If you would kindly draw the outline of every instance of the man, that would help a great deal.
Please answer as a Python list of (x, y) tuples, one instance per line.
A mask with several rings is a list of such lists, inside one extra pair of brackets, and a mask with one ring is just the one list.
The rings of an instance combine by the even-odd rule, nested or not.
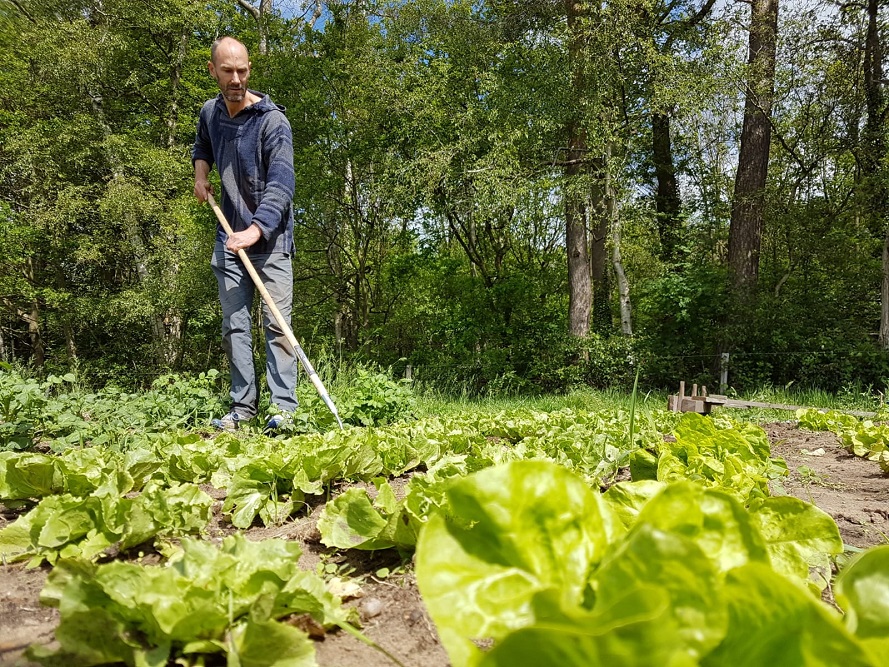
[[(193, 151), (195, 178), (194, 195), (203, 203), (213, 191), (208, 179), (213, 163), (217, 167), (222, 185), (221, 207), (234, 232), (228, 237), (219, 225), (211, 264), (216, 275), (223, 315), (221, 340), (231, 367), (231, 412), (211, 422), (219, 429), (236, 430), (240, 421), (253, 418), (257, 412), (257, 393), (251, 337), (251, 312), (255, 287), (236, 252), (244, 248), (286, 322), (290, 322), (293, 286), (291, 256), (293, 249), (293, 222), (292, 203), (294, 184), (292, 133), (283, 108), (273, 103), (268, 96), (248, 89), (251, 65), (246, 47), (234, 38), (224, 37), (213, 42), (208, 69), (221, 91), (217, 97), (206, 102), (201, 109)], [(265, 431), (276, 431), (295, 409), (296, 357), (280, 328), (264, 305), (263, 322), (266, 337), (267, 381), (273, 403), (280, 412), (269, 419)]]

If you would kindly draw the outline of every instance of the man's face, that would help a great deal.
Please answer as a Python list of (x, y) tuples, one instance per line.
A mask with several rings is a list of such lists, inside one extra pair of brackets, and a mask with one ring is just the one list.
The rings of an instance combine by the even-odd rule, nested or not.
[(209, 72), (217, 82), (225, 100), (231, 103), (240, 103), (246, 95), (250, 69), (250, 64), (246, 49), (240, 44), (232, 40), (226, 40), (218, 46), (214, 59), (208, 63)]

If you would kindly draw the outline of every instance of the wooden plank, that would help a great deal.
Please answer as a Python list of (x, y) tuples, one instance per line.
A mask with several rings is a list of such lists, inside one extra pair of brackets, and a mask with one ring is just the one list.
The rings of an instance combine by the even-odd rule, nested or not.
[[(691, 396), (685, 396), (685, 382), (680, 382), (678, 395), (668, 395), (668, 410), (675, 412), (695, 412), (701, 414), (710, 414), (713, 406), (720, 406), (729, 408), (744, 409), (756, 408), (794, 411), (802, 409), (816, 409), (809, 406), (802, 406), (755, 401), (747, 401), (731, 399), (724, 395), (707, 395), (705, 386), (701, 388), (702, 395), (697, 395), (697, 385), (693, 385)], [(871, 418), (877, 416), (876, 412), (845, 410), (836, 411), (862, 418)]]
[[(773, 409), (795, 411), (801, 409), (807, 410), (814, 409), (809, 406), (804, 406), (781, 404), (753, 401), (744, 401), (724, 398), (720, 396), (718, 400), (712, 400), (718, 397), (707, 397), (707, 402), (732, 408), (754, 408)], [(842, 413), (860, 417), (874, 417), (877, 413), (873, 412), (842, 410), (836, 410)]]
[(681, 401), (680, 412), (694, 412), (700, 414), (709, 414), (710, 410), (710, 406), (706, 401), (701, 398), (686, 398)]

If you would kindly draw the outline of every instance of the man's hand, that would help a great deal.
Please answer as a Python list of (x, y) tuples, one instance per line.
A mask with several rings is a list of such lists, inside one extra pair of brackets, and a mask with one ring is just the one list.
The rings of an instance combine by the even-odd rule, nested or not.
[(259, 226), (254, 222), (249, 228), (240, 232), (236, 232), (229, 236), (226, 241), (226, 248), (230, 251), (236, 253), (241, 249), (245, 249), (255, 244), (262, 236)]
[(196, 179), (194, 189), (194, 193), (197, 199), (201, 202), (206, 202), (208, 198), (208, 194), (213, 194), (213, 188), (211, 183), (207, 180), (197, 181)]
[(209, 175), (211, 167), (206, 161), (198, 159), (194, 163), (195, 171), (195, 180), (194, 193), (197, 199), (202, 203), (207, 201), (209, 194), (213, 194), (213, 188), (209, 180)]

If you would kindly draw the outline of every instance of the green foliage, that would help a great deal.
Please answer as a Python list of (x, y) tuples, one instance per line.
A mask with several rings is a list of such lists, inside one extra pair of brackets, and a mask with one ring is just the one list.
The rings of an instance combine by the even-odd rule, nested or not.
[(58, 649), (32, 648), (29, 656), (44, 665), (165, 664), (172, 659), (190, 665), (201, 664), (213, 654), (221, 654), (244, 665), (266, 665), (270, 667), (314, 666), (314, 648), (306, 633), (278, 620), (291, 614), (307, 613), (325, 627), (347, 621), (348, 615), (315, 575), (300, 570), (296, 564), (301, 551), (295, 543), (272, 539), (254, 544), (238, 534), (225, 538), (219, 547), (186, 538), (167, 566), (144, 567), (136, 564), (117, 562), (97, 566), (80, 560), (61, 561), (50, 575), (41, 597), (44, 603), (59, 608)]
[(674, 431), (675, 441), (658, 444), (657, 479), (666, 482), (691, 479), (708, 486), (721, 487), (737, 495), (743, 502), (769, 496), (768, 481), (787, 474), (786, 464), (781, 460), (771, 458), (769, 442), (764, 431), (758, 426), (733, 420), (725, 416), (711, 418), (693, 413), (685, 413)]
[[(326, 385), (343, 422), (357, 426), (385, 425), (409, 417), (415, 408), (415, 401), (410, 381), (405, 379), (396, 380), (391, 377), (391, 373), (376, 372), (358, 365), (353, 371), (342, 367), (333, 384)], [(306, 382), (298, 393), (301, 407), (294, 416), (295, 423), (306, 428), (313, 426), (324, 431), (336, 424), (326, 405), (311, 385)]]
[(128, 489), (126, 477), (116, 479), (112, 477), (93, 493), (85, 497), (78, 497), (67, 494), (46, 496), (36, 507), (0, 532), (0, 558), (11, 562), (30, 559), (30, 566), (36, 566), (45, 560), (52, 564), (59, 559), (72, 558), (94, 559), (110, 550), (112, 546), (119, 550), (126, 550), (154, 539), (174, 537), (202, 531), (209, 521), (212, 499), (195, 485), (188, 484), (168, 486), (160, 483), (151, 483), (136, 497), (122, 496)]
[[(769, 505), (769, 533), (763, 533), (764, 518), (746, 511), (732, 495), (687, 482), (666, 485), (653, 482), (620, 483), (601, 496), (568, 471), (545, 462), (519, 461), (473, 474), (448, 488), (449, 515), (432, 517), (421, 533), (417, 549), (417, 580), (452, 662), (463, 665), (620, 664), (782, 664), (790, 667), (834, 664), (844, 654), (854, 665), (879, 665), (866, 650), (873, 628), (856, 634), (843, 626), (837, 614), (799, 585), (808, 579), (808, 568), (784, 565), (789, 552), (802, 562), (819, 561), (843, 548), (835, 526), (828, 516), (795, 499)], [(493, 642), (493, 649), (483, 652), (478, 645)], [(862, 572), (884, 572), (882, 565)]]
[(377, 550), (397, 547), (398, 551), (412, 551), (415, 547), (420, 529), (432, 515), (449, 511), (444, 492), (459, 477), (461, 468), (450, 463), (446, 459), (434, 465), (434, 470), (425, 475), (414, 475), (399, 500), (388, 481), (376, 480), (376, 497), (371, 501), (367, 492), (359, 488), (349, 489), (325, 505), (318, 522), (318, 528), (325, 545), (342, 549)]
[[(714, 385), (721, 350), (732, 350), (731, 384), (738, 389), (791, 382), (835, 391), (855, 380), (880, 390), (889, 378), (889, 355), (875, 343), (883, 234), (871, 196), (880, 179), (861, 165), (879, 143), (862, 97), (862, 22), (850, 10), (815, 18), (808, 7), (781, 22), (787, 45), (777, 66), (778, 104), (771, 120), (782, 139), (771, 152), (757, 296), (729, 322), (724, 253), (730, 214), (739, 98), (744, 49), (736, 40), (737, 9), (656, 3), (642, 12), (622, 2), (585, 7), (569, 29), (564, 6), (411, 0), (383, 13), (363, 5), (332, 3), (318, 27), (277, 7), (264, 17), (267, 51), (258, 53), (258, 25), (234, 3), (170, 0), (155, 6), (109, 0), (98, 6), (34, 0), (25, 8), (4, 4), (0, 45), (9, 86), (0, 96), (0, 241), (7, 251), (0, 275), (3, 357), (31, 364), (43, 376), (74, 371), (95, 386), (113, 383), (130, 390), (171, 369), (199, 372), (223, 363), (214, 283), (207, 262), (215, 233), (212, 215), (194, 201), (188, 150), (199, 105), (218, 91), (204, 68), (213, 35), (236, 34), (252, 49), (254, 86), (286, 107), (295, 131), (298, 337), (337, 349), (338, 356), (387, 365), (411, 363), (417, 379), (438, 389), (492, 396), (624, 385), (641, 364), (643, 386), (672, 386), (678, 378)], [(611, 208), (625, 230), (621, 243), (632, 299), (635, 339), (616, 335), (616, 293), (605, 283), (594, 286), (603, 328), (586, 341), (566, 340), (565, 199), (582, 190), (592, 226), (600, 216), (594, 167), (606, 153)], [(662, 233), (663, 213), (653, 210), (652, 127), (655, 114), (670, 121), (672, 163), (683, 189), (672, 242)], [(565, 151), (573, 122), (582, 130), (589, 161), (569, 177)], [(27, 423), (4, 422), (4, 440), (23, 447)], [(356, 403), (354, 423), (368, 423), (367, 409)]]
[(51, 375), (43, 382), (24, 378), (12, 369), (5, 369), (0, 374), (0, 449), (26, 449), (37, 443), (48, 444), (58, 452), (72, 446), (101, 445), (120, 448), (143, 437), (145, 433), (158, 433), (169, 429), (204, 424), (224, 410), (219, 371), (211, 370), (193, 377), (168, 375), (157, 378), (149, 391), (132, 393), (110, 385), (94, 393), (82, 391), (77, 385), (76, 377), (70, 373), (60, 377)]
[(636, 359), (638, 352), (632, 339), (620, 336), (608, 336), (592, 333), (583, 338), (564, 337), (546, 348), (538, 351), (539, 356), (532, 363), (529, 374), (536, 387), (548, 391), (562, 392), (583, 387), (600, 389), (613, 388), (619, 390), (628, 390), (632, 388), (636, 372)]
[(716, 351), (721, 340), (727, 300), (725, 267), (707, 262), (690, 260), (686, 266), (665, 268), (662, 273), (641, 286), (635, 309), (637, 330), (642, 331), (641, 356), (646, 378), (659, 386), (673, 386), (678, 376), (689, 382), (706, 382), (715, 375), (712, 365), (716, 363)]
[(797, 417), (801, 427), (819, 431), (828, 430), (836, 434), (843, 445), (849, 453), (877, 462), (884, 472), (889, 472), (889, 427), (884, 423), (876, 423), (868, 419), (860, 420), (853, 416), (833, 411), (822, 412), (812, 409), (804, 410), (797, 410)]
[[(88, 561), (157, 540), (201, 531), (208, 521), (211, 501), (195, 484), (210, 484), (226, 492), (223, 510), (236, 528), (249, 528), (258, 517), (267, 526), (285, 521), (307, 495), (325, 493), (333, 481), (366, 481), (327, 502), (318, 523), (323, 543), (333, 548), (417, 550), (418, 581), (454, 664), (538, 664), (553, 657), (585, 661), (643, 655), (668, 661), (732, 662), (748, 634), (765, 632), (733, 604), (735, 576), (755, 578), (790, 601), (773, 623), (797, 629), (810, 642), (842, 646), (855, 661), (875, 649), (861, 632), (843, 626), (805, 587), (818, 590), (829, 578), (829, 557), (843, 550), (836, 526), (826, 514), (795, 498), (767, 498), (763, 480), (781, 472), (761, 429), (723, 418), (665, 413), (600, 408), (485, 412), (477, 409), (378, 426), (268, 438), (249, 429), (208, 439), (185, 431), (138, 432), (122, 447), (68, 448), (59, 455), (11, 451), (0, 453), (0, 497), (6, 504), (40, 501), (0, 534), (0, 555), (58, 565), (44, 596), (60, 609), (59, 649), (32, 649), (32, 656), (50, 665), (177, 660), (196, 665), (211, 653), (255, 654), (258, 664), (275, 664), (268, 651), (311, 661), (311, 646), (299, 632), (276, 621), (289, 613), (311, 613), (324, 624), (345, 622), (345, 617), (315, 578), (294, 573), (296, 554), (259, 544), (224, 542), (221, 555), (208, 543), (184, 540), (186, 556), (175, 556), (167, 568), (149, 568), (123, 563), (93, 566)], [(646, 465), (673, 480), (614, 484), (604, 495), (594, 490), (637, 452), (647, 452)], [(181, 416), (203, 400), (204, 385), (167, 377), (146, 394), (163, 404), (163, 391), (171, 392)], [(38, 393), (50, 402), (67, 395), (66, 380), (59, 378), (53, 391)], [(764, 638), (756, 655), (770, 661), (779, 647)], [(390, 386), (387, 377), (358, 373), (371, 387)], [(282, 558), (263, 570), (266, 547)], [(494, 649), (480, 653), (477, 640), (494, 640)], [(851, 605), (864, 609), (859, 592), (848, 592)], [(757, 587), (749, 605), (767, 604)], [(878, 614), (861, 626), (881, 628)], [(101, 618), (104, 639), (97, 638), (95, 618)], [(389, 481), (411, 471), (406, 484)], [(673, 430), (675, 443), (662, 435)], [(566, 646), (581, 647), (568, 656)]]
[(889, 546), (884, 545), (869, 550), (859, 555), (841, 571), (837, 579), (835, 591), (837, 602), (845, 613), (844, 622), (848, 630), (862, 639), (873, 660), (884, 657), (889, 649)]
[[(26, 379), (13, 372), (8, 363), (0, 367), (0, 444), (0, 449), (27, 449), (32, 443), (32, 435), (37, 429), (47, 403), (46, 389), (56, 384), (48, 380), (44, 385), (33, 379)], [(66, 375), (63, 379), (70, 382), (74, 381), (74, 377)]]

